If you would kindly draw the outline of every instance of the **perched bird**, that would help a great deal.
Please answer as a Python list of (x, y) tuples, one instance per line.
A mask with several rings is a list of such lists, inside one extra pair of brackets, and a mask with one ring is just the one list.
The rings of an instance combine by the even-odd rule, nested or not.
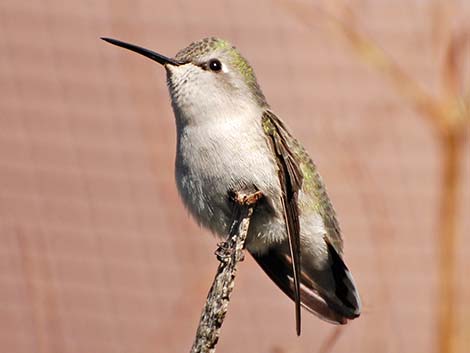
[(101, 38), (110, 43), (137, 52), (163, 65), (167, 74), (167, 81), (176, 122), (177, 140), (175, 169), (176, 183), (183, 202), (197, 221), (221, 237), (226, 237), (233, 220), (233, 200), (230, 195), (239, 191), (259, 191), (263, 196), (253, 214), (246, 242), (246, 248), (265, 272), (296, 304), (296, 330), (300, 334), (300, 305), (320, 318), (332, 323), (342, 324), (359, 316), (361, 311), (360, 299), (352, 277), (342, 258), (343, 242), (335, 213), (315, 164), (302, 146), (290, 133), (280, 118), (274, 114), (259, 86), (252, 68), (239, 51), (225, 40), (214, 38), (206, 38), (195, 42), (178, 52), (173, 59), (135, 45), (108, 38)]

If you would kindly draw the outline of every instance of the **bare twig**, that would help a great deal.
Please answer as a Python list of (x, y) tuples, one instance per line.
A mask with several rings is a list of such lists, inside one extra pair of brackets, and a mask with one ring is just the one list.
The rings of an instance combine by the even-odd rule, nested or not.
[(190, 353), (213, 353), (219, 337), (221, 327), (227, 311), (231, 293), (233, 289), (237, 266), (238, 262), (243, 260), (244, 256), (243, 250), (252, 214), (256, 204), (262, 195), (259, 191), (250, 195), (238, 193), (234, 195), (235, 207), (235, 215), (228, 239), (224, 242), (219, 244), (215, 254), (220, 262), (212, 285), (207, 297), (205, 306), (202, 312), (194, 343)]

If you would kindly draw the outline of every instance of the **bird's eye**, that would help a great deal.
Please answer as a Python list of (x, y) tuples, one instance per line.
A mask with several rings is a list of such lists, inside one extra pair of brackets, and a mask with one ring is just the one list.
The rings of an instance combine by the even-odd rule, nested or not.
[(209, 67), (211, 71), (217, 72), (221, 70), (222, 68), (222, 63), (217, 59), (213, 59), (209, 61)]

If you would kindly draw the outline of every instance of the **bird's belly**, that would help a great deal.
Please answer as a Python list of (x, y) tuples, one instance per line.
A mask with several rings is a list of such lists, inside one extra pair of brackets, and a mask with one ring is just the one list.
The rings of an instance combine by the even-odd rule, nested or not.
[(186, 206), (198, 222), (220, 236), (225, 238), (233, 221), (233, 203), (230, 198), (230, 193), (242, 190), (252, 191), (259, 190), (265, 195), (267, 200), (266, 204), (255, 211), (247, 241), (247, 247), (251, 250), (265, 247), (267, 242), (278, 241), (285, 236), (282, 213), (280, 211), (280, 187), (274, 159), (263, 135), (235, 134), (231, 136), (225, 136), (222, 140), (220, 135), (206, 136), (194, 132), (194, 134), (188, 133), (180, 137), (177, 150), (176, 167), (175, 174), (179, 192)]

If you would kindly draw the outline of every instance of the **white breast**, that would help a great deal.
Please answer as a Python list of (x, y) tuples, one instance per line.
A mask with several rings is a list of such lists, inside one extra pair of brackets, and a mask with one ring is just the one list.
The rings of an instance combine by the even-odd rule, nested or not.
[(177, 183), (181, 193), (190, 210), (194, 210), (196, 215), (203, 217), (204, 210), (210, 208), (209, 201), (217, 204), (220, 199), (224, 200), (229, 189), (235, 189), (253, 186), (268, 190), (274, 188), (277, 182), (273, 161), (260, 125), (252, 126), (240, 119), (233, 119), (217, 123), (192, 126), (187, 126), (179, 132), (177, 149), (176, 172)]

